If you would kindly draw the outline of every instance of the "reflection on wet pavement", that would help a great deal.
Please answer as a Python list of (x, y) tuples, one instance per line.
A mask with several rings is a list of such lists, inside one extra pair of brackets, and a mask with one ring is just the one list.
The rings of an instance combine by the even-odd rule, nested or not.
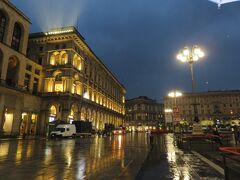
[(191, 153), (189, 152), (184, 152), (177, 148), (174, 142), (173, 135), (164, 135), (162, 136), (155, 136), (155, 140), (156, 144), (153, 149), (145, 163), (143, 169), (138, 175), (138, 179), (159, 179), (163, 180), (167, 179), (182, 180), (187, 180), (194, 179), (192, 180), (203, 179), (209, 180), (214, 179), (222, 179), (224, 178), (213, 169), (207, 165)]
[(148, 151), (148, 140), (146, 134), (128, 134), (125, 136), (116, 136), (107, 138), (103, 138), (95, 137), (97, 138), (52, 140), (30, 140), (20, 141), (14, 140), (12, 141), (0, 142), (0, 179), (107, 179), (121, 178), (128, 179), (134, 179), (140, 167), (147, 155)]

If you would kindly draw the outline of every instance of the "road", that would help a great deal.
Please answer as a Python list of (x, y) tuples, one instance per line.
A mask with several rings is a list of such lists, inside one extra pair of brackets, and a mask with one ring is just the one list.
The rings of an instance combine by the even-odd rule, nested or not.
[(146, 134), (126, 134), (128, 135), (102, 138), (102, 137), (79, 139), (49, 140), (18, 140), (0, 141), (0, 178), (5, 180), (10, 179), (20, 180), (21, 179), (105, 179), (103, 180), (112, 179), (134, 179), (147, 155), (149, 151), (148, 141)]

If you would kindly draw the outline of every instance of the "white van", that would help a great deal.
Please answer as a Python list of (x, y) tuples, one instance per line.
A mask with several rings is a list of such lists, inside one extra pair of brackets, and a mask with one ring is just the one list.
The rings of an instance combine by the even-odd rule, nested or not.
[(74, 137), (76, 134), (76, 128), (74, 124), (60, 124), (58, 125), (57, 125), (56, 129), (50, 133), (50, 137)]

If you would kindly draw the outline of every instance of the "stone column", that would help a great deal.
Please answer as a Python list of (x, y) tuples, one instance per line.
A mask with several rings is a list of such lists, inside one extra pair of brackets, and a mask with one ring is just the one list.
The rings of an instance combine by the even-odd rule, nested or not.
[(15, 109), (13, 111), (13, 118), (12, 133), (10, 134), (15, 135), (19, 135), (20, 126), (22, 117), (22, 111), (24, 102), (23, 101), (23, 97), (16, 97), (15, 105)]
[(63, 109), (61, 115), (61, 120), (67, 122), (68, 122), (70, 111), (66, 109)]
[(19, 135), (20, 126), (21, 120), (21, 110), (19, 108), (15, 108), (17, 109), (13, 110), (13, 120), (12, 131), (11, 135)]
[(28, 115), (27, 128), (27, 135), (30, 135), (31, 134), (30, 130), (31, 131), (32, 117), (32, 113), (28, 113), (27, 117)]
[(39, 114), (37, 120), (36, 135), (40, 135), (45, 136), (47, 133), (47, 126), (49, 122), (48, 123), (49, 111), (47, 110), (44, 110), (40, 111), (40, 116)]

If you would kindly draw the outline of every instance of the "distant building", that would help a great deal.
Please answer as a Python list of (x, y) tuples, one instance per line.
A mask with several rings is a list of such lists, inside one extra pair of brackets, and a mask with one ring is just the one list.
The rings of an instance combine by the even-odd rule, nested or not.
[(176, 98), (176, 99), (168, 97), (164, 97), (164, 103), (165, 109), (173, 109), (173, 119), (175, 122), (182, 121), (193, 122), (194, 118), (194, 112), (193, 103), (197, 104), (197, 108), (198, 116), (200, 121), (210, 120), (213, 123), (226, 123), (230, 120), (235, 120), (234, 123), (238, 123), (240, 116), (240, 90), (232, 91), (213, 91), (191, 94), (193, 93), (183, 93), (183, 96)]
[(157, 101), (149, 98), (145, 96), (139, 96), (139, 97), (127, 100), (126, 101), (126, 117), (125, 126), (127, 126), (130, 131), (146, 131), (149, 129), (154, 129), (158, 127), (164, 120), (164, 111), (163, 104), (157, 103)]
[(125, 113), (125, 99), (126, 89), (113, 74), (94, 53), (77, 30), (73, 27), (54, 29), (44, 32), (29, 34), (30, 20), (10, 2), (7, 0), (1, 0), (0, 3), (0, 134), (15, 135), (21, 135), (26, 134), (31, 135), (40, 134), (44, 134), (48, 131), (48, 127), (50, 123), (58, 121), (70, 122), (76, 120), (91, 121), (94, 129), (103, 129), (106, 124), (112, 124), (118, 126), (123, 124)]

